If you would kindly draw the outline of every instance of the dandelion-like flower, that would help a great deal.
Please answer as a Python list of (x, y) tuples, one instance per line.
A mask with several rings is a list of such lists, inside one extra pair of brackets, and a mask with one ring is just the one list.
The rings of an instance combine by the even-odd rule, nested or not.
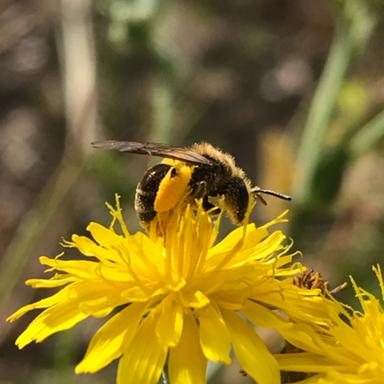
[[(362, 311), (353, 310), (335, 301), (330, 307), (329, 318), (330, 326), (318, 332), (315, 337), (302, 338), (301, 348), (307, 352), (282, 355), (277, 358), (283, 370), (316, 373), (299, 384), (382, 384), (384, 380), (384, 309), (381, 301), (372, 294), (357, 286), (356, 282), (351, 278), (352, 283), (356, 296), (359, 300)], [(373, 269), (377, 277), (381, 290), (382, 300), (384, 297), (384, 284), (380, 267), (374, 267)]]
[[(213, 219), (199, 204), (196, 209), (189, 206), (169, 215), (162, 236), (153, 226), (148, 233), (140, 232), (130, 234), (123, 219), (118, 199), (115, 208), (108, 206), (113, 219), (109, 227), (93, 222), (86, 227), (92, 237), (74, 235), (62, 245), (78, 249), (85, 258), (72, 260), (42, 256), (39, 261), (55, 274), (50, 279), (28, 279), (27, 284), (36, 288), (61, 288), (56, 294), (17, 310), (8, 320), (12, 322), (30, 310), (44, 309), (15, 341), (19, 349), (34, 341), (41, 342), (50, 335), (70, 328), (88, 317), (109, 317), (93, 336), (83, 359), (76, 367), (76, 373), (94, 373), (119, 358), (117, 383), (157, 383), (163, 369), (167, 369), (170, 384), (205, 383), (206, 360), (230, 364), (232, 347), (243, 370), (260, 384), (280, 384), (280, 374), (277, 362), (255, 331), (254, 326), (282, 328), (285, 335), (290, 333), (289, 321), (272, 310), (280, 306), (293, 307), (300, 296), (300, 289), (292, 284), (290, 277), (304, 269), (299, 263), (293, 264), (284, 233), (278, 230), (270, 232), (270, 226), (285, 219), (281, 217), (261, 227), (250, 224), (235, 229), (220, 242), (216, 242), (221, 218)], [(316, 295), (305, 293), (306, 299)], [(298, 330), (292, 329), (293, 338)]]

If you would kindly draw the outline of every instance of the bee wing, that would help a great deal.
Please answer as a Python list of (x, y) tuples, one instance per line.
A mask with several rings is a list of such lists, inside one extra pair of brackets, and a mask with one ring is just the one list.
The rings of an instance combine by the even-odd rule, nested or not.
[(127, 152), (136, 154), (140, 154), (170, 158), (183, 161), (192, 164), (211, 164), (211, 161), (202, 155), (188, 148), (155, 143), (148, 143), (128, 141), (123, 141), (108, 140), (104, 141), (99, 141), (90, 143), (96, 148), (100, 148), (113, 150), (117, 150), (121, 152)]

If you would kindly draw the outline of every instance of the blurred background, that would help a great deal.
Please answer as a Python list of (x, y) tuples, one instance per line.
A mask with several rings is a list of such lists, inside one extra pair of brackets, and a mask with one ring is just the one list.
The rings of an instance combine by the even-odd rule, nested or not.
[[(115, 192), (121, 194), (129, 227), (133, 231), (139, 228), (132, 208), (136, 184), (151, 162), (147, 157), (94, 150), (89, 142), (107, 138), (188, 145), (205, 140), (234, 155), (238, 163), (256, 185), (293, 195), (292, 204), (268, 197), (268, 206), (257, 205), (253, 219), (260, 224), (289, 208), (290, 223), (283, 228), (295, 240), (295, 248), (304, 252), (302, 262), (320, 272), (334, 287), (347, 280), (350, 273), (364, 287), (379, 294), (370, 266), (382, 261), (384, 242), (384, 159), (383, 153), (384, 119), (384, 8), (381, 0), (236, 0), (167, 0), (0, 0), (0, 383), (114, 383), (116, 365), (112, 365), (98, 374), (75, 376), (73, 368), (84, 352), (88, 341), (99, 321), (89, 321), (62, 335), (55, 335), (40, 345), (33, 345), (20, 352), (12, 343), (35, 314), (28, 315), (11, 325), (3, 321), (14, 309), (48, 294), (23, 286), (24, 279), (41, 276), (42, 268), (38, 263), (38, 255), (54, 256), (62, 251), (58, 242), (74, 233), (84, 233), (88, 221), (110, 222), (103, 202), (113, 202)], [(240, 374), (238, 366), (216, 372), (216, 383), (243, 383), (251, 381)], [(350, 287), (338, 296), (345, 301), (354, 302)]]

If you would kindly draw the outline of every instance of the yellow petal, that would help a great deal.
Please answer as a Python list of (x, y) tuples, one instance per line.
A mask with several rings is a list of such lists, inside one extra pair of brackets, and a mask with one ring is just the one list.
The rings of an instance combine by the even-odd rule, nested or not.
[(29, 304), (24, 306), (20, 308), (10, 316), (7, 319), (7, 321), (12, 322), (19, 318), (28, 312), (35, 309), (39, 309), (51, 307), (63, 301), (67, 301), (69, 294), (70, 287), (66, 287), (61, 290), (55, 294), (49, 297), (40, 300), (34, 303)]
[(133, 303), (122, 310), (106, 322), (96, 333), (90, 342), (89, 346), (85, 355), (81, 362), (76, 366), (76, 373), (94, 373), (107, 365), (112, 361), (120, 356), (122, 352), (122, 346), (127, 332), (133, 335), (145, 309), (145, 304), (141, 304)]
[(121, 290), (120, 296), (122, 300), (126, 303), (138, 301), (138, 302), (142, 302), (147, 301), (152, 297), (155, 295), (150, 291), (143, 291), (142, 287), (138, 286), (131, 286), (133, 287), (128, 287)]
[(138, 232), (130, 236), (129, 241), (126, 241), (122, 249), (125, 255), (126, 261), (136, 273), (140, 276), (146, 276), (152, 279), (160, 280), (164, 271), (164, 258), (163, 251), (164, 249), (160, 243), (152, 241), (147, 235), (141, 232)]
[(95, 222), (91, 222), (87, 227), (87, 229), (91, 234), (95, 241), (100, 245), (107, 248), (115, 248), (119, 246), (121, 242), (124, 242), (125, 238), (117, 234), (112, 230), (100, 224)]
[(165, 364), (167, 355), (168, 348), (160, 342), (155, 333), (155, 324), (156, 318), (150, 313), (142, 322), (133, 337), (127, 348), (123, 353), (118, 365), (117, 384), (137, 383), (144, 384), (156, 384), (158, 381)]
[[(234, 233), (238, 232), (237, 242), (235, 242), (233, 238), (229, 243), (233, 245), (231, 249), (228, 244), (224, 247), (215, 247), (210, 250), (211, 257), (208, 259), (206, 269), (208, 270), (225, 267), (226, 269), (233, 268), (249, 263), (254, 263), (260, 260), (268, 261), (269, 259), (276, 260), (275, 252), (283, 248), (282, 241), (287, 237), (280, 231), (276, 231), (268, 236), (268, 231), (264, 228), (255, 229), (253, 225), (248, 225), (246, 229), (250, 229), (250, 233), (246, 233), (244, 238), (240, 237), (239, 228), (231, 233), (229, 236), (233, 237)], [(224, 251), (217, 253), (219, 249), (224, 249)]]
[(278, 317), (278, 312), (275, 312), (257, 303), (248, 300), (242, 310), (242, 311), (255, 325), (266, 328), (273, 328), (277, 331), (289, 342), (301, 349), (314, 352), (319, 350), (319, 345), (321, 342), (319, 337), (311, 327), (304, 323), (295, 324), (279, 316)]
[(156, 333), (159, 338), (161, 343), (168, 346), (173, 347), (178, 343), (181, 336), (183, 325), (183, 307), (179, 303), (175, 302), (173, 295), (168, 295), (162, 302), (159, 309), (161, 310), (158, 322), (156, 326)]
[(202, 352), (199, 341), (199, 334), (196, 322), (192, 315), (186, 315), (184, 318), (184, 323), (182, 336), (178, 345), (170, 350), (168, 365), (168, 371), (170, 383), (175, 384), (205, 384), (206, 360)]
[(62, 286), (66, 284), (71, 283), (76, 281), (76, 278), (74, 276), (64, 275), (60, 275), (58, 274), (53, 277), (49, 279), (28, 279), (25, 283), (25, 284), (34, 288), (54, 288)]
[(95, 256), (95, 255), (101, 247), (100, 247), (93, 241), (87, 237), (85, 236), (80, 236), (75, 234), (71, 237), (72, 242), (71, 244), (79, 250), (83, 255), (88, 256)]
[(245, 301), (249, 295), (250, 287), (235, 280), (235, 281), (231, 283), (227, 283), (223, 286), (216, 292), (212, 296), (217, 304), (222, 308), (234, 310), (238, 310), (242, 308)]
[(85, 281), (68, 286), (69, 290), (69, 303), (78, 308), (85, 313), (95, 315), (99, 312), (110, 311), (118, 306), (127, 303), (120, 297), (121, 288), (118, 284), (112, 285), (102, 281)]
[(185, 307), (197, 308), (201, 308), (207, 305), (210, 301), (209, 299), (204, 293), (199, 290), (195, 291), (189, 292), (184, 292), (181, 294), (181, 298), (182, 302)]
[(228, 331), (224, 321), (219, 311), (213, 305), (209, 305), (204, 308), (197, 311), (198, 316), (200, 336), (200, 343), (204, 354), (207, 359), (214, 361), (221, 361), (227, 364), (231, 364), (230, 351), (231, 344)]
[(259, 384), (280, 384), (280, 375), (278, 366), (276, 361), (263, 342), (252, 327), (232, 311), (224, 310), (223, 309), (222, 314), (229, 331), (233, 347), (237, 358), (242, 368)]
[(228, 265), (228, 266), (235, 267), (243, 264), (248, 262), (261, 260), (271, 258), (275, 263), (276, 259), (275, 256), (275, 252), (281, 249), (283, 240), (287, 237), (280, 231), (276, 231), (252, 247), (238, 252)]
[(324, 372), (329, 371), (331, 365), (330, 360), (326, 357), (321, 356), (308, 352), (302, 352), (298, 353), (294, 353), (280, 354), (275, 355), (281, 370), (287, 371), (306, 372)]
[(65, 260), (55, 259), (49, 258), (45, 256), (40, 256), (39, 260), (41, 264), (49, 266), (56, 270), (62, 271), (75, 276), (79, 278), (85, 279), (94, 278), (97, 274), (100, 264), (99, 262), (84, 260)]
[(45, 310), (31, 322), (27, 328), (16, 340), (16, 344), (20, 349), (33, 341), (37, 343), (41, 342), (49, 336), (55, 333), (71, 328), (78, 323), (88, 317), (88, 315), (79, 311), (78, 308), (69, 302), (64, 304), (65, 305), (60, 304)]
[(251, 247), (258, 243), (262, 238), (268, 235), (268, 231), (265, 229), (261, 230), (256, 228), (255, 224), (248, 224), (245, 229), (243, 227), (239, 227), (232, 231), (221, 241), (213, 247), (211, 249), (209, 253), (211, 255), (217, 254), (225, 252), (229, 252), (238, 242), (243, 236), (244, 229), (246, 233), (244, 240), (244, 245), (246, 248)]
[(278, 330), (282, 328), (290, 328), (290, 323), (286, 320), (280, 317), (270, 309), (269, 309), (264, 306), (252, 301), (247, 300), (242, 310), (242, 311), (254, 324), (258, 326), (267, 328), (268, 327), (272, 327)]
[(88, 256), (93, 256), (97, 258), (101, 261), (105, 261), (112, 260), (110, 261), (120, 262), (121, 258), (118, 252), (114, 249), (108, 249), (100, 246), (90, 239), (85, 236), (72, 235), (72, 243), (68, 243), (72, 246), (77, 248), (83, 255)]
[(102, 279), (111, 281), (114, 283), (122, 282), (123, 283), (132, 283), (137, 284), (134, 278), (126, 266), (120, 265), (116, 263), (111, 265), (111, 264), (107, 265), (104, 263), (99, 263), (99, 268), (97, 272), (99, 277), (103, 278)]

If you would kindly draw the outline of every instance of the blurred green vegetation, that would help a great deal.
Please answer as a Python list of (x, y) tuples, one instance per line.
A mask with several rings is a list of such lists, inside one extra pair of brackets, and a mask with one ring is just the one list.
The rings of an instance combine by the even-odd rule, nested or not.
[[(139, 228), (133, 210), (134, 187), (152, 160), (142, 157), (93, 150), (89, 142), (104, 138), (149, 141), (186, 145), (201, 141), (207, 141), (233, 154), (237, 162), (257, 185), (293, 195), (293, 204), (269, 199), (267, 207), (257, 205), (254, 218), (259, 224), (286, 209), (290, 208), (290, 231), (296, 245), (304, 254), (304, 263), (319, 271), (335, 286), (353, 275), (359, 284), (376, 291), (370, 267), (382, 259), (384, 220), (384, 157), (382, 153), (384, 129), (384, 23), (382, 2), (371, 0), (304, 0), (178, 1), (134, 0), (31, 2), (5, 0), (0, 7), (0, 171), (1, 177), (0, 200), (0, 282), (2, 319), (23, 303), (32, 301), (36, 293), (21, 284), (24, 279), (42, 274), (36, 258), (41, 254), (58, 254), (60, 237), (82, 232), (89, 221), (109, 222), (104, 201), (112, 201), (116, 191), (122, 195), (131, 230)], [(94, 376), (74, 377), (72, 368), (80, 358), (97, 323), (84, 325), (20, 353), (13, 345), (14, 338), (27, 323), (26, 319), (11, 325), (1, 323), (0, 383), (113, 382), (114, 366)], [(213, 382), (230, 383), (250, 382), (233, 367), (216, 374)], [(346, 301), (353, 301), (349, 289), (339, 295)]]

